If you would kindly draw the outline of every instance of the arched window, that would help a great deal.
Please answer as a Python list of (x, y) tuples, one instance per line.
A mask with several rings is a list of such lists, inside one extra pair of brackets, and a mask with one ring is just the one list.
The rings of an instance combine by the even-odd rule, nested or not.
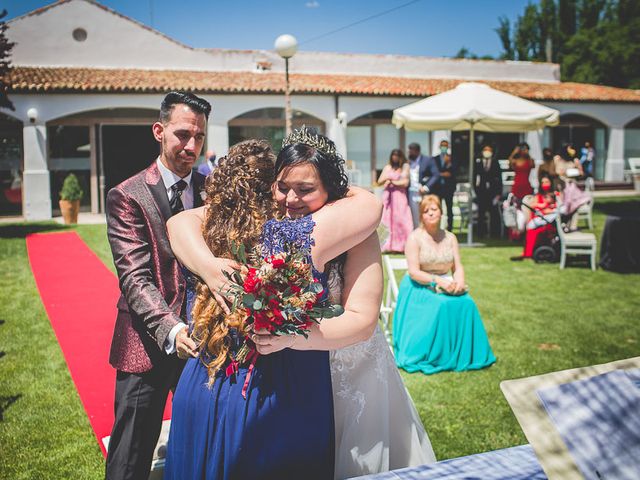
[(640, 116), (634, 120), (630, 122), (625, 126), (624, 135), (624, 159), (625, 163), (624, 170), (630, 170), (629, 162), (629, 158), (640, 157)]
[(407, 132), (403, 129), (397, 129), (391, 122), (393, 110), (378, 110), (356, 118), (347, 125), (347, 165), (349, 169), (358, 171), (357, 182), (362, 186), (369, 187), (376, 181), (383, 167), (388, 163), (391, 150), (398, 148), (405, 150), (409, 143), (415, 142), (420, 144), (424, 152), (428, 154), (430, 138), (429, 132)]
[[(265, 139), (269, 141), (276, 153), (279, 151), (285, 134), (285, 110), (282, 108), (264, 108), (247, 112), (234, 118), (229, 121), (229, 145), (233, 145), (241, 141), (249, 139)], [(293, 128), (298, 128), (304, 125), (315, 128), (321, 133), (325, 134), (325, 123), (320, 119), (304, 112), (295, 109), (292, 114), (292, 124)]]
[(552, 148), (555, 153), (559, 152), (568, 144), (573, 144), (579, 157), (586, 142), (590, 142), (596, 151), (596, 155), (592, 171), (595, 178), (599, 180), (604, 180), (607, 148), (607, 129), (605, 125), (594, 118), (578, 114), (565, 114), (560, 117), (560, 125), (551, 129), (551, 136)]
[(22, 182), (23, 160), (23, 123), (13, 118), (0, 113), (0, 216), (16, 216), (22, 214)]

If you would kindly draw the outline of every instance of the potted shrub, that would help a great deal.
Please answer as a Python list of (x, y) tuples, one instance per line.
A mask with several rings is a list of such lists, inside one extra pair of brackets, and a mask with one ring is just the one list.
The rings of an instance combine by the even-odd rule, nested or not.
[(65, 179), (61, 190), (59, 194), (60, 198), (59, 205), (65, 224), (76, 224), (80, 205), (80, 199), (82, 198), (83, 194), (80, 184), (76, 176), (71, 172)]

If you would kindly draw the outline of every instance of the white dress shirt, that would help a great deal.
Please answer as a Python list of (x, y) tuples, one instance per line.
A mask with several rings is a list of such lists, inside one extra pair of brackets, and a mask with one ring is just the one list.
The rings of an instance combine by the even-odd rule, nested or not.
[(157, 164), (164, 183), (169, 201), (173, 199), (174, 192), (171, 187), (182, 179), (187, 183), (187, 186), (182, 193), (181, 199), (185, 210), (193, 208), (194, 204), (194, 191), (192, 181), (192, 175), (191, 171), (186, 177), (181, 177), (168, 169), (161, 161), (158, 156)]
[[(161, 161), (158, 156), (157, 162), (158, 168), (161, 174), (167, 193), (169, 201), (173, 199), (174, 192), (171, 187), (182, 179), (188, 184), (182, 193), (181, 199), (185, 210), (193, 208), (194, 204), (194, 191), (192, 181), (192, 175), (191, 171), (186, 177), (181, 177), (168, 169)], [(179, 331), (187, 326), (182, 323), (177, 323), (170, 331), (166, 338), (164, 346), (165, 352), (169, 355), (176, 352), (175, 339)]]

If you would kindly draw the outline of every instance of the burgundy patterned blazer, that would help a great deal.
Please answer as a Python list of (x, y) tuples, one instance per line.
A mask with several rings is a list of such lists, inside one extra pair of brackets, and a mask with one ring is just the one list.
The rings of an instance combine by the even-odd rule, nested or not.
[[(132, 373), (148, 372), (165, 355), (164, 342), (171, 329), (179, 322), (184, 322), (180, 315), (185, 295), (185, 282), (179, 265), (170, 247), (165, 223), (172, 216), (166, 189), (155, 160), (151, 166), (123, 182), (108, 192), (106, 205), (108, 237), (118, 275), (121, 293), (109, 360), (112, 366), (119, 370)], [(201, 192), (204, 186), (204, 176), (193, 171), (194, 207), (202, 205)]]

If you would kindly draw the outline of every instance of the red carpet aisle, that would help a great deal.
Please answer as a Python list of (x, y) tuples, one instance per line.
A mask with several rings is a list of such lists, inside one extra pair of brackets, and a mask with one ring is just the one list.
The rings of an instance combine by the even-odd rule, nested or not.
[[(31, 267), (42, 300), (84, 407), (101, 448), (105, 454), (102, 438), (110, 434), (114, 416), (113, 410), (115, 371), (108, 363), (109, 350), (116, 316), (116, 304), (119, 294), (118, 279), (89, 248), (75, 232), (65, 233), (37, 234), (29, 235), (26, 240)], [(165, 411), (165, 419), (170, 418), (169, 405)]]

